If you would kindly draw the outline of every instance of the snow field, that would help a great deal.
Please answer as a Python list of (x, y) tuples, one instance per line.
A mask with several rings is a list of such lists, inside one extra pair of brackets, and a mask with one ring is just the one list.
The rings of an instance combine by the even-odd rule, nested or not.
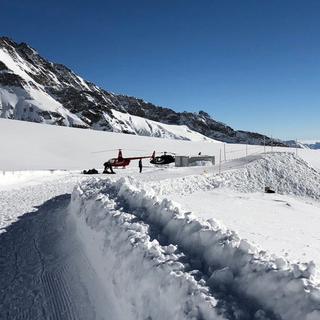
[[(137, 230), (132, 231), (138, 222), (139, 236), (141, 235), (141, 221), (157, 233), (159, 238), (169, 247), (181, 250), (187, 258), (188, 264), (198, 265), (190, 274), (202, 274), (201, 279), (208, 288), (211, 294), (217, 299), (216, 310), (221, 310), (227, 319), (275, 319), (280, 318), (284, 320), (314, 320), (319, 319), (320, 292), (318, 287), (313, 281), (315, 267), (313, 263), (298, 265), (289, 263), (283, 259), (270, 257), (264, 252), (259, 251), (247, 241), (240, 238), (235, 232), (228, 230), (213, 220), (205, 221), (198, 218), (190, 212), (184, 212), (178, 205), (166, 198), (160, 200), (151, 189), (145, 188), (139, 189), (133, 179), (122, 178), (116, 182), (91, 180), (77, 187), (72, 196), (72, 210), (89, 229), (94, 230), (94, 234), (103, 235), (99, 243), (99, 251), (108, 261), (104, 266), (108, 268), (110, 256), (121, 256), (122, 264), (126, 264), (126, 259), (130, 260), (136, 240), (132, 240), (131, 235), (135, 235)], [(122, 252), (119, 247), (113, 249), (113, 242), (117, 243), (118, 234), (113, 235), (116, 229), (111, 227), (118, 224), (126, 226), (122, 231), (126, 234), (119, 241), (120, 247), (131, 244), (130, 251)], [(139, 247), (144, 253), (145, 258), (149, 256), (150, 237), (139, 237)], [(109, 269), (105, 274), (108, 278), (119, 269), (118, 262), (114, 264), (115, 270)], [(135, 299), (137, 291), (133, 293), (127, 290), (130, 300)], [(158, 241), (152, 240), (156, 249), (161, 251)], [(141, 293), (143, 296), (146, 289), (140, 284)], [(130, 268), (136, 273), (141, 273), (140, 269)], [(91, 243), (93, 247), (96, 240), (91, 236)], [(117, 202), (118, 210), (113, 210)], [(155, 293), (147, 290), (150, 296)], [(173, 291), (177, 298), (177, 289)], [(118, 221), (128, 215), (127, 219)], [(182, 302), (187, 297), (182, 296)]]
[(196, 215), (204, 219), (215, 219), (222, 222), (228, 228), (236, 231), (240, 238), (247, 239), (248, 241), (269, 254), (274, 254), (278, 257), (284, 257), (284, 259), (292, 263), (308, 263), (312, 260), (316, 266), (315, 282), (320, 283), (320, 239), (319, 235), (320, 215), (320, 202), (310, 200), (306, 201), (297, 197), (275, 194), (266, 194), (261, 192), (249, 193), (243, 193), (224, 188), (219, 188), (209, 191), (195, 191), (194, 193), (182, 195), (176, 194), (172, 194), (167, 196), (172, 200), (181, 204), (184, 211), (191, 211)]
[[(271, 151), (271, 147), (241, 145), (216, 143), (212, 141), (187, 141), (157, 138), (91, 130), (55, 126), (14, 120), (0, 119), (0, 134), (2, 141), (0, 163), (0, 170), (45, 170), (49, 169), (74, 170), (94, 168), (100, 168), (105, 161), (117, 155), (117, 149), (122, 148), (124, 156), (151, 155), (154, 149), (158, 154), (165, 151), (182, 155), (194, 155), (200, 153), (215, 156), (216, 164), (219, 164), (221, 150), (223, 162), (244, 157), (248, 155), (255, 155)], [(316, 150), (300, 149), (297, 153), (315, 168), (320, 169), (320, 151)], [(296, 152), (291, 148), (274, 148), (273, 151), (282, 152)], [(132, 161), (131, 166), (137, 166), (136, 162)]]

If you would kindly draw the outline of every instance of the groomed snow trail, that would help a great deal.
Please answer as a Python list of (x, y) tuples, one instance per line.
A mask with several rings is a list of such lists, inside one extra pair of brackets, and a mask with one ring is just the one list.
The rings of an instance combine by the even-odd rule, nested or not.
[[(73, 219), (68, 213), (68, 206), (70, 202), (70, 192), (50, 198), (50, 187), (45, 196), (45, 189), (44, 185), (32, 186), (28, 196), (34, 196), (27, 205), (28, 198), (24, 199), (26, 203), (16, 203), (17, 209), (30, 208), (32, 202), (38, 197), (37, 202), (40, 202), (40, 198), (49, 197), (44, 203), (37, 203), (38, 207), (31, 212), (23, 214), (17, 221), (6, 227), (6, 232), (0, 233), (0, 319), (41, 320), (45, 319), (56, 320), (121, 319), (116, 308), (116, 304), (101, 285), (99, 279), (93, 269), (89, 260), (83, 250), (82, 243), (77, 236)], [(64, 190), (70, 191), (70, 184), (61, 182), (52, 183), (52, 193), (60, 193)], [(19, 196), (24, 197), (28, 195), (27, 189), (21, 189), (12, 191), (18, 201), (20, 200)]]

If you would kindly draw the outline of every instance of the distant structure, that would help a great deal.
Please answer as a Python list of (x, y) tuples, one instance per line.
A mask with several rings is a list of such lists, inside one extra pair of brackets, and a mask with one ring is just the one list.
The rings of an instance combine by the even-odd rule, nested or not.
[(178, 167), (182, 167), (195, 166), (199, 165), (200, 166), (204, 163), (211, 162), (213, 166), (214, 164), (215, 166), (215, 156), (201, 155), (197, 155), (199, 156), (175, 156), (175, 166)]

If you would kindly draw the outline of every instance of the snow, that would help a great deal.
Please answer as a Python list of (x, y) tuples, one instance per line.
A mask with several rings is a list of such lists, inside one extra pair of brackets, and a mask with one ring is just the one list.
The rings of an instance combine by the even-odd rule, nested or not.
[(80, 81), (81, 85), (82, 86), (86, 89), (90, 91), (91, 90), (89, 86), (88, 86), (84, 80), (84, 79), (79, 76), (76, 76), (76, 78)]
[(6, 228), (16, 221), (27, 212), (34, 212), (36, 207), (53, 198), (66, 193), (71, 193), (75, 184), (84, 178), (78, 175), (69, 174), (61, 172), (51, 173), (43, 171), (37, 172), (24, 172), (6, 173), (5, 176), (1, 175), (0, 182), (0, 233), (5, 231)]
[[(231, 229), (239, 231), (242, 237), (249, 239), (266, 250), (284, 256), (292, 262), (308, 262), (313, 259), (320, 266), (319, 253), (320, 244), (317, 230), (319, 225), (320, 173), (312, 168), (304, 161), (289, 153), (271, 153), (262, 156), (258, 155), (232, 161), (223, 165), (221, 175), (217, 171), (208, 170), (200, 175), (188, 175), (166, 179), (155, 182), (146, 182), (158, 195), (162, 195), (182, 203), (187, 210), (195, 211), (198, 216), (208, 219), (216, 218), (227, 224)], [(278, 193), (273, 195), (263, 193), (265, 186), (269, 186)]]
[(206, 141), (219, 142), (215, 140), (209, 138), (197, 132), (191, 130), (185, 125), (170, 125), (161, 123), (147, 119), (142, 117), (131, 115), (127, 113), (123, 113), (112, 109), (112, 112), (115, 119), (110, 119), (113, 124), (114, 128), (119, 131), (127, 130), (127, 131), (144, 136), (149, 136), (176, 139), (196, 141)]
[[(60, 114), (64, 119), (64, 125), (71, 126), (87, 126), (80, 118), (73, 114), (52, 97), (46, 93), (43, 87), (30, 77), (29, 73), (36, 73), (33, 66), (22, 59), (17, 53), (11, 55), (5, 48), (0, 48), (0, 59), (7, 67), (9, 71), (21, 77), (26, 83), (23, 88), (12, 86), (10, 87), (4, 86), (0, 88), (0, 116), (5, 117), (12, 118), (13, 116), (17, 119), (39, 122), (52, 123), (52, 120), (42, 116), (39, 113), (48, 111)], [(79, 82), (87, 88), (85, 82), (78, 77)], [(53, 80), (57, 81), (56, 77), (52, 76)]]
[[(267, 319), (274, 314), (285, 320), (300, 320), (320, 316), (320, 312), (315, 310), (320, 302), (320, 290), (313, 281), (315, 273), (314, 263), (300, 265), (290, 264), (283, 259), (270, 257), (264, 251), (260, 251), (244, 239), (240, 238), (236, 233), (225, 228), (213, 220), (203, 221), (192, 213), (182, 210), (180, 206), (168, 199), (158, 199), (152, 189), (138, 188), (135, 180), (123, 178), (117, 181), (108, 180), (104, 181), (92, 179), (78, 187), (73, 193), (71, 210), (77, 215), (80, 223), (90, 229), (91, 244), (100, 239), (98, 247), (101, 255), (106, 254), (104, 266), (109, 265), (110, 256), (116, 259), (117, 253), (121, 251), (121, 261), (131, 260), (142, 249), (147, 261), (156, 259), (148, 251), (150, 238), (153, 237), (153, 251), (158, 252), (165, 250), (164, 246), (169, 244), (177, 247), (184, 256), (184, 265), (192, 268), (186, 274), (198, 276), (209, 289), (208, 296), (213, 296), (219, 306), (209, 314), (215, 317), (214, 312), (223, 313), (226, 318), (239, 314), (244, 318)], [(143, 292), (148, 292), (143, 283), (145, 273), (143, 269), (134, 270), (129, 282), (134, 288), (141, 285)], [(113, 249), (109, 249), (121, 235), (117, 229), (117, 224), (124, 225), (125, 238), (129, 239), (132, 246), (129, 250), (123, 250), (121, 246), (124, 241), (120, 241), (120, 248), (116, 245)], [(110, 268), (105, 273), (105, 286), (110, 286), (113, 278), (123, 278), (123, 273), (114, 272), (118, 268)], [(135, 305), (143, 317), (160, 318), (157, 309), (146, 306), (141, 309)], [(137, 292), (127, 287), (119, 293), (129, 295), (127, 300), (136, 297)], [(169, 283), (165, 289), (175, 286), (175, 298), (180, 299), (178, 286), (174, 283)], [(165, 293), (157, 294), (158, 306), (162, 304), (161, 298)], [(147, 278), (149, 287), (156, 280)], [(244, 297), (247, 303), (238, 304)], [(208, 319), (201, 310), (201, 318)], [(147, 304), (153, 298), (148, 294), (148, 298)], [(171, 300), (177, 305), (172, 296)], [(197, 301), (198, 308), (201, 302)], [(100, 265), (100, 260), (95, 260)], [(172, 309), (171, 305), (166, 306)]]
[[(225, 162), (224, 149), (226, 150), (226, 161), (260, 153), (271, 151), (271, 147), (255, 146), (249, 146), (238, 144), (225, 144), (206, 141), (181, 141), (108, 132), (104, 132), (86, 129), (69, 128), (5, 119), (0, 119), (0, 135), (3, 142), (1, 147), (0, 170), (45, 170), (50, 169), (73, 170), (81, 170), (95, 167), (99, 168), (107, 160), (116, 156), (119, 148), (123, 149), (124, 156), (138, 156), (142, 154), (151, 155), (154, 149), (158, 154), (165, 151), (175, 153), (179, 155), (196, 155), (200, 153), (215, 156), (217, 165), (219, 162), (220, 150), (222, 154), (222, 161)], [(319, 151), (313, 150), (299, 150), (298, 154), (315, 168), (320, 169), (320, 160)], [(296, 149), (273, 147), (274, 151), (295, 153)], [(136, 162), (132, 162), (131, 166), (137, 166)]]
[(311, 149), (320, 149), (320, 139), (315, 140), (317, 139), (313, 140), (307, 140), (300, 142), (304, 144), (304, 146), (305, 146)]
[(39, 114), (39, 112), (51, 112), (59, 114), (65, 118), (64, 123), (67, 125), (81, 126), (85, 127), (87, 125), (75, 115), (71, 113), (44, 91), (30, 87), (24, 89), (16, 87), (2, 87), (0, 90), (0, 95), (1, 117), (14, 117), (18, 119), (39, 122), (43, 122), (48, 124), (52, 124), (54, 120), (45, 116)]
[[(0, 234), (0, 260), (1, 264), (0, 281), (0, 309), (1, 319), (77, 319), (81, 320), (108, 319), (112, 320), (121, 319), (116, 302), (112, 300), (112, 296), (102, 288), (100, 281), (82, 247), (81, 240), (77, 237), (75, 224), (68, 212), (68, 206), (71, 196), (67, 194), (57, 195), (64, 190), (69, 191), (65, 183), (61, 181), (55, 185), (43, 184), (10, 194), (17, 202), (10, 201), (11, 204), (15, 203), (17, 208), (26, 210), (24, 216), (7, 228), (5, 233)], [(51, 197), (46, 201), (33, 204), (38, 206), (30, 211), (25, 203), (42, 197), (42, 200)], [(34, 199), (28, 199), (31, 195)]]
[[(62, 169), (82, 169), (94, 167), (101, 167), (105, 161), (116, 156), (118, 148), (122, 148), (125, 156), (134, 156), (144, 154), (150, 156), (155, 149), (158, 152), (167, 151), (184, 153), (196, 150), (203, 151), (214, 152), (214, 142), (196, 142), (169, 140), (158, 138), (154, 138), (135, 136), (109, 132), (52, 126), (12, 120), (0, 119), (0, 134), (3, 140), (9, 142), (2, 145), (3, 155), (0, 160), (0, 170), (19, 170)], [(107, 150), (107, 152), (100, 152), (100, 150)]]
[[(62, 127), (0, 119), (0, 134), (2, 139), (0, 163), (0, 290), (0, 314), (7, 314), (7, 318), (32, 319), (160, 319), (320, 320), (320, 305), (319, 248), (320, 168), (319, 151), (257, 146), (233, 145), (204, 141), (181, 141)], [(133, 161), (126, 170), (118, 169), (116, 176), (100, 175), (93, 177), (81, 175), (80, 169), (99, 168), (106, 159), (116, 156), (118, 148), (122, 148), (125, 156), (150, 155), (154, 149), (188, 155), (207, 154), (216, 156), (217, 165), (180, 168), (151, 166), (145, 158), (142, 175), (138, 173), (137, 162)], [(264, 194), (265, 185), (275, 190), (276, 194)]]
[(17, 61), (15, 61), (7, 50), (3, 48), (0, 48), (0, 61), (2, 61), (7, 67), (9, 69), (22, 78), (28, 82), (30, 82), (34, 85), (37, 86), (36, 82), (29, 76), (27, 72), (31, 72), (32, 74), (32, 70), (18, 54), (14, 55)]
[(14, 91), (5, 89), (6, 88), (0, 88), (0, 103), (1, 111), (0, 116), (3, 117), (9, 117), (11, 116), (13, 111), (12, 107), (16, 106), (17, 105), (19, 100), (18, 96)]
[(183, 265), (178, 261), (175, 246), (161, 247), (156, 239), (151, 239), (149, 226), (142, 222), (137, 221), (134, 215), (118, 210), (116, 203), (107, 197), (101, 198), (98, 191), (99, 201), (95, 201), (92, 194), (94, 190), (88, 188), (89, 199), (87, 200), (84, 194), (86, 190), (79, 188), (73, 194), (71, 210), (78, 219), (78, 229), (86, 249), (86, 253), (94, 263), (95, 270), (106, 288), (115, 293), (117, 302), (124, 313), (123, 319), (191, 319), (199, 318), (210, 319), (226, 319), (219, 316), (213, 309), (216, 303), (215, 299), (208, 295), (208, 289), (204, 287), (184, 271)]
[[(62, 85), (58, 80), (55, 74), (50, 71), (45, 70), (41, 67), (37, 68), (20, 56), (13, 46), (11, 52), (4, 48), (0, 48), (0, 59), (6, 66), (9, 70), (4, 72), (12, 73), (22, 79), (20, 85), (4, 86), (0, 89), (0, 117), (4, 118), (22, 120), (50, 124), (56, 124), (74, 127), (90, 127), (84, 121), (80, 113), (76, 114), (71, 112), (55, 99), (57, 98), (47, 90), (30, 76), (31, 73), (37, 76), (47, 72), (57, 89)], [(134, 116), (111, 109), (113, 116), (111, 119), (109, 112), (104, 114), (105, 118), (92, 125), (93, 129), (105, 130), (106, 122), (112, 126), (112, 130), (116, 132), (124, 132), (146, 136), (197, 141), (205, 141), (218, 142), (201, 134), (191, 130), (185, 125), (170, 125), (148, 120), (142, 117)], [(91, 91), (87, 83), (80, 77), (71, 72), (68, 76), (84, 90)], [(89, 100), (96, 104), (96, 100), (86, 94)]]
[[(320, 266), (320, 239), (319, 235), (320, 215), (320, 202), (305, 202), (290, 196), (286, 196), (277, 194), (249, 193), (245, 194), (229, 190), (223, 188), (206, 192), (200, 191), (185, 196), (175, 195), (170, 198), (179, 203), (182, 203), (185, 210), (194, 212), (196, 215), (205, 219), (216, 219), (232, 230), (236, 230), (241, 238), (248, 239), (248, 241), (265, 250), (294, 263), (308, 263), (313, 260), (317, 266)], [(319, 273), (317, 276), (319, 282)]]
[(42, 183), (42, 178), (49, 178), (52, 176), (56, 177), (57, 176), (61, 175), (65, 175), (65, 172), (56, 170), (48, 171), (42, 170), (44, 171), (0, 171), (0, 191), (3, 187), (3, 189), (8, 190), (9, 187), (20, 186), (21, 184), (25, 185), (28, 183), (32, 183), (33, 181)]

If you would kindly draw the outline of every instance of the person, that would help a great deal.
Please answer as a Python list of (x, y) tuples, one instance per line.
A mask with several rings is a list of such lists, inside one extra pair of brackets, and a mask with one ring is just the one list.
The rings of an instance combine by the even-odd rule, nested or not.
[(139, 162), (139, 172), (142, 173), (142, 159), (140, 159)]
[(110, 161), (108, 161), (104, 163), (104, 169), (103, 173), (108, 174), (112, 174), (116, 173), (114, 172), (111, 164)]

